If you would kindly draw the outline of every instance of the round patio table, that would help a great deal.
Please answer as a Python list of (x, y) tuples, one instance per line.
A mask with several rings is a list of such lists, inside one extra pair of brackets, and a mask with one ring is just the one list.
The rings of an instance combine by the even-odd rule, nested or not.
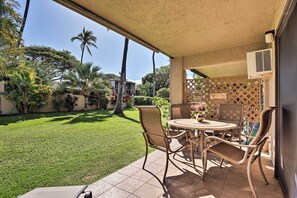
[[(204, 141), (205, 138), (204, 131), (208, 130), (217, 131), (223, 131), (238, 128), (237, 124), (211, 120), (204, 120), (203, 122), (199, 122), (195, 119), (174, 119), (167, 122), (168, 125), (176, 128), (183, 129), (187, 129), (194, 132), (195, 130), (199, 132), (200, 134), (200, 138), (201, 158), (203, 163), (203, 159)], [(193, 144), (192, 147), (192, 157), (194, 156), (193, 153)], [(194, 159), (192, 159), (192, 160), (194, 164), (194, 168), (196, 169), (195, 166)]]

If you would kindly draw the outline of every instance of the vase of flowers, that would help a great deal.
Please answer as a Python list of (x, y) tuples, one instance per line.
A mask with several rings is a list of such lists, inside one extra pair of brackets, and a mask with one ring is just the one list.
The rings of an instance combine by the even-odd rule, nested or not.
[(205, 102), (201, 102), (197, 104), (195, 109), (196, 111), (196, 120), (199, 122), (203, 122), (205, 115), (206, 104)]

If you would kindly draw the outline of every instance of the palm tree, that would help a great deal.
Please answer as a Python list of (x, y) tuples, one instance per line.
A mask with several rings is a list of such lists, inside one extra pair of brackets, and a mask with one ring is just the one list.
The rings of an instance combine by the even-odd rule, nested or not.
[(121, 74), (119, 86), (119, 90), (117, 98), (116, 105), (114, 109), (114, 114), (124, 116), (122, 103), (123, 101), (123, 95), (124, 83), (126, 80), (126, 70), (127, 54), (128, 50), (129, 40), (128, 38), (125, 38), (125, 41), (123, 55), (122, 63)]
[(89, 96), (91, 92), (97, 92), (101, 90), (105, 91), (109, 89), (106, 83), (102, 80), (103, 74), (99, 72), (101, 68), (99, 66), (95, 66), (94, 67), (92, 63), (84, 63), (86, 64), (81, 64), (77, 66), (77, 68), (73, 71), (69, 72), (63, 76), (63, 85), (66, 87), (73, 89), (79, 89), (81, 93), (85, 98), (85, 110), (87, 107), (87, 99)]
[(97, 48), (96, 43), (97, 38), (94, 36), (92, 31), (85, 30), (85, 27), (83, 27), (83, 31), (76, 36), (72, 37), (71, 40), (72, 42), (76, 40), (80, 41), (81, 43), (80, 47), (81, 47), (82, 54), (81, 55), (81, 63), (83, 62), (83, 58), (85, 49), (85, 47), (91, 56), (92, 56), (92, 54), (90, 48), (90, 47), (94, 47)]
[(20, 47), (21, 42), (23, 33), (25, 26), (26, 22), (29, 9), (30, 4), (30, 0), (27, 0), (26, 3), (26, 4), (23, 17), (22, 22), (19, 33), (19, 37), (18, 39), (17, 46)]

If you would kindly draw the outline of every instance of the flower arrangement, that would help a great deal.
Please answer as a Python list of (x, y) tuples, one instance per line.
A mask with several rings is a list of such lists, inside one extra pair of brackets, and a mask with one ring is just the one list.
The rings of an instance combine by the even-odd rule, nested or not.
[(204, 102), (197, 102), (199, 103), (195, 103), (191, 105), (191, 110), (193, 113), (195, 117), (198, 122), (202, 122), (204, 119), (206, 107), (206, 103)]

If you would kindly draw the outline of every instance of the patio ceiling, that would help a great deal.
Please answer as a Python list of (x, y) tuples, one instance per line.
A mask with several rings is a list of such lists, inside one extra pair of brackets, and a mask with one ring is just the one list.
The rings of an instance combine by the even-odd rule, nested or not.
[(127, 0), (102, 0), (98, 1), (66, 0), (54, 0), (57, 2), (123, 35), (152, 49), (159, 50), (172, 57), (178, 57), (204, 53), (232, 47), (247, 45), (253, 43), (264, 42), (264, 32), (271, 29), (274, 17), (275, 9), (278, 0), (208, 0), (190, 0), (186, 1), (158, 0), (141, 0), (137, 1)]

